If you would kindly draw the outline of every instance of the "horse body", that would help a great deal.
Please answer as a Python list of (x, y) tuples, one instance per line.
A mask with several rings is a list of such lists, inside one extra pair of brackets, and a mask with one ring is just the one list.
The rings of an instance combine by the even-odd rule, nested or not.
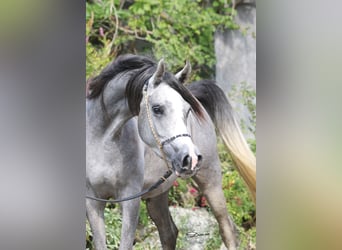
[[(217, 103), (208, 104), (203, 102), (204, 108), (179, 81), (185, 81), (190, 71), (188, 63), (176, 76), (165, 72), (163, 61), (157, 65), (148, 58), (128, 55), (119, 58), (111, 64), (97, 77), (92, 80), (87, 100), (87, 195), (106, 199), (112, 197), (117, 199), (126, 197), (140, 192), (144, 188), (148, 188), (158, 180), (165, 172), (171, 166), (174, 173), (157, 189), (143, 196), (147, 203), (148, 212), (158, 229), (163, 249), (175, 249), (178, 230), (171, 217), (168, 207), (168, 191), (177, 177), (187, 178), (192, 177), (196, 182), (207, 199), (219, 224), (222, 239), (229, 249), (236, 249), (238, 245), (234, 223), (228, 215), (221, 183), (222, 179), (220, 165), (216, 145), (215, 127), (220, 131), (224, 130), (219, 113), (212, 110)], [(140, 198), (122, 202), (122, 223), (120, 249), (131, 249), (133, 245), (139, 210)], [(93, 232), (94, 245), (97, 250), (106, 249), (105, 227), (103, 214), (105, 203), (86, 199), (87, 217)], [(235, 124), (231, 134), (235, 135), (237, 129)], [(231, 142), (231, 136), (227, 135), (228, 141)], [(196, 94), (196, 87), (191, 91)], [(204, 97), (197, 93), (199, 99)], [(237, 156), (237, 160), (244, 152)]]

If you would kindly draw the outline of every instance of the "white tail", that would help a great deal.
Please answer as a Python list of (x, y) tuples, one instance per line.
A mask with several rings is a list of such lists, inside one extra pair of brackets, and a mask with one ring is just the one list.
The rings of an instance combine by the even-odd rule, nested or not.
[(245, 182), (251, 194), (254, 203), (256, 203), (256, 159), (253, 153), (250, 149), (243, 135), (234, 115), (232, 107), (223, 91), (216, 85), (214, 81), (204, 80), (191, 84), (188, 88), (192, 93), (202, 104), (210, 116), (214, 124), (224, 143), (228, 149), (236, 166), (237, 170)]
[(256, 160), (254, 155), (247, 144), (245, 139), (239, 127), (235, 118), (231, 116), (231, 120), (229, 126), (219, 127), (218, 124), (215, 124), (224, 142), (231, 154), (234, 161), (236, 165), (237, 170), (247, 185), (251, 193), (254, 203), (256, 203)]

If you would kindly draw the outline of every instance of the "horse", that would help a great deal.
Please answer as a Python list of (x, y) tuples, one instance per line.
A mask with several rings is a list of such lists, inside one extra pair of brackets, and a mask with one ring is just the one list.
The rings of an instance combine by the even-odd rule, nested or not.
[[(215, 125), (230, 150), (242, 176), (255, 197), (255, 157), (250, 151), (232, 114), (232, 110), (223, 93), (216, 85), (200, 82), (190, 85), (189, 89), (183, 85), (189, 77), (191, 67), (188, 62), (181, 71), (174, 75), (166, 71), (163, 59), (157, 63), (147, 57), (132, 55), (119, 56), (97, 76), (91, 79), (87, 85), (86, 115), (87, 129), (87, 148), (86, 195), (107, 199), (112, 197), (118, 199), (133, 195), (150, 186), (168, 170), (172, 170), (172, 175), (156, 189), (142, 196), (146, 201), (148, 212), (157, 227), (163, 249), (175, 249), (178, 230), (172, 219), (168, 207), (168, 191), (176, 178), (193, 178), (207, 199), (219, 224), (222, 240), (229, 249), (237, 249), (238, 245), (236, 228), (227, 211), (221, 184), (221, 171), (216, 146)], [(132, 249), (137, 225), (141, 198), (121, 202), (122, 221), (120, 249)], [(86, 213), (93, 235), (93, 242), (97, 250), (106, 249), (104, 213), (105, 202), (86, 199)], [(202, 93), (203, 88), (216, 91)], [(222, 101), (222, 105), (217, 102)]]

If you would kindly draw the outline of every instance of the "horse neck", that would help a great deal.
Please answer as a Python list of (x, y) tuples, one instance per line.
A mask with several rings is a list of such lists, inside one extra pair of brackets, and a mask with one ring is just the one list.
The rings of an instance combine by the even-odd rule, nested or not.
[[(125, 90), (127, 82), (124, 77), (116, 77), (110, 81), (98, 98), (87, 100), (87, 133), (93, 137), (103, 138), (104, 137), (108, 137), (113, 138), (125, 123), (133, 116), (130, 111), (126, 99), (125, 94)], [(105, 108), (104, 110), (103, 105)]]

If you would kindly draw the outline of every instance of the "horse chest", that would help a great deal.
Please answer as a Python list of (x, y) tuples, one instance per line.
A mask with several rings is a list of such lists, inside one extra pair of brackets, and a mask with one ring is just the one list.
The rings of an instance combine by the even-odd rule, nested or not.
[(143, 169), (143, 156), (141, 150), (137, 150), (137, 145), (133, 145), (118, 143), (114, 141), (107, 141), (106, 143), (102, 142), (94, 143), (90, 145), (88, 143), (87, 152), (87, 177), (90, 184), (94, 187), (104, 186), (111, 187), (124, 185), (128, 177), (135, 173), (136, 177), (144, 173), (138, 170)]

